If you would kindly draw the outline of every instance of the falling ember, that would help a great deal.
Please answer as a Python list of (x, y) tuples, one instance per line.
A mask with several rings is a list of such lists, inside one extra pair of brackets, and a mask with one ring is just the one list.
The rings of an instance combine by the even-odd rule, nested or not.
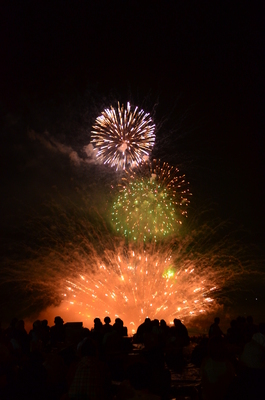
[(155, 135), (154, 133), (155, 127), (149, 113), (146, 113), (136, 107), (132, 110), (129, 101), (126, 108), (118, 103), (117, 110), (112, 107), (109, 109), (105, 109), (102, 113), (96, 120), (91, 133), (92, 142), (97, 152), (97, 156), (98, 160), (113, 167), (114, 165), (117, 169), (125, 169), (129, 166), (133, 167), (143, 161), (144, 158), (149, 156), (155, 143)]

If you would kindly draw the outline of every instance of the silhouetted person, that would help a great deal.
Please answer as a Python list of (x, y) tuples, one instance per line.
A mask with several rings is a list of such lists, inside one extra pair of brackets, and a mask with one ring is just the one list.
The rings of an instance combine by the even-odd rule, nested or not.
[(113, 325), (113, 329), (117, 331), (122, 337), (124, 336), (128, 336), (127, 329), (128, 328), (123, 325), (124, 324), (122, 320), (120, 318), (116, 318), (115, 321), (115, 323)]
[(100, 319), (101, 318), (96, 317), (94, 320), (94, 328), (91, 329), (94, 331), (98, 331), (96, 332), (102, 331), (103, 324), (102, 323)]
[(248, 316), (246, 320), (246, 323), (244, 331), (245, 331), (244, 338), (245, 342), (247, 342), (251, 340), (253, 335), (258, 332), (258, 326), (254, 324), (252, 316)]
[(54, 320), (55, 325), (50, 328), (51, 341), (51, 345), (54, 347), (56, 347), (59, 343), (63, 343), (65, 340), (65, 330), (64, 323), (63, 319), (59, 316), (56, 316)]
[(150, 318), (147, 317), (143, 323), (139, 325), (139, 327), (137, 329), (136, 338), (139, 342), (143, 343), (144, 339), (144, 334), (146, 333), (150, 333), (152, 330), (152, 324)]
[(110, 398), (110, 388), (111, 384), (109, 371), (105, 363), (101, 362), (98, 358), (97, 345), (89, 336), (82, 346), (81, 351), (82, 357), (78, 365), (67, 396), (71, 399), (81, 399), (102, 400), (106, 400)]
[(33, 322), (33, 329), (29, 331), (30, 346), (30, 350), (31, 352), (36, 350), (37, 351), (41, 351), (43, 346), (42, 338), (41, 333), (41, 321), (39, 320), (37, 320)]
[(159, 321), (158, 319), (154, 319), (153, 321), (152, 319), (152, 332), (158, 335), (159, 333)]
[(161, 332), (165, 335), (167, 335), (169, 333), (170, 327), (167, 325), (165, 320), (163, 319), (161, 319), (160, 322), (160, 332)]
[(174, 325), (171, 329), (171, 330), (170, 334), (175, 337), (176, 337), (177, 341), (180, 346), (185, 346), (189, 345), (190, 341), (190, 340), (186, 326), (181, 322), (181, 320), (175, 318), (174, 321)]
[(235, 345), (239, 345), (240, 341), (240, 333), (237, 325), (237, 321), (235, 320), (231, 320), (230, 324), (230, 328), (227, 329), (227, 341), (231, 344)]
[(26, 354), (29, 352), (29, 337), (24, 327), (24, 322), (23, 320), (19, 320), (16, 325), (17, 334), (17, 338), (20, 345), (23, 353)]
[(222, 331), (219, 326), (220, 320), (219, 316), (214, 319), (214, 323), (210, 326), (209, 333), (209, 338), (213, 337), (214, 336), (218, 336), (223, 337), (224, 335)]
[(103, 335), (103, 325), (100, 319), (101, 318), (96, 317), (94, 320), (94, 326), (91, 330), (91, 334), (90, 335), (92, 339), (96, 341), (100, 349), (102, 343)]
[(103, 335), (112, 331), (113, 327), (110, 323), (111, 323), (111, 320), (109, 316), (106, 316), (104, 319), (103, 331)]
[(42, 340), (45, 346), (46, 346), (50, 339), (50, 327), (48, 325), (48, 321), (46, 319), (41, 321), (41, 334)]

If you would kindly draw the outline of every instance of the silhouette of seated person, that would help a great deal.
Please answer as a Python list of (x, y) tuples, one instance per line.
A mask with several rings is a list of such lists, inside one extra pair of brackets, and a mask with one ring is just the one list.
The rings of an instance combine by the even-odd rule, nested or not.
[(110, 374), (106, 364), (98, 359), (97, 344), (89, 336), (81, 347), (81, 359), (77, 366), (77, 368), (68, 392), (68, 398), (73, 399), (105, 400), (110, 399), (110, 386), (111, 388)]
[(213, 337), (214, 336), (218, 336), (223, 337), (224, 335), (222, 331), (219, 326), (220, 320), (219, 316), (214, 319), (214, 323), (210, 326), (209, 331), (209, 338)]
[(209, 355), (204, 359), (201, 366), (202, 388), (202, 398), (205, 400), (221, 400), (225, 399), (229, 391), (230, 386), (234, 379), (235, 375), (235, 371), (233, 366), (226, 356), (224, 346), (223, 339), (220, 335), (216, 335), (209, 339), (208, 346), (208, 351)]
[(59, 316), (56, 316), (54, 320), (54, 324), (56, 324), (50, 328), (50, 332), (51, 342), (52, 347), (55, 347), (61, 343), (64, 343), (65, 341), (65, 328), (63, 319)]

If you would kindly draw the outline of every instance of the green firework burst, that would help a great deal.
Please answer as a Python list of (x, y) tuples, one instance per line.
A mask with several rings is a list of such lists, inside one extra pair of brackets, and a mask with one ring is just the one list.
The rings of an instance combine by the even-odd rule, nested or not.
[(152, 240), (156, 241), (173, 234), (177, 232), (178, 226), (181, 222), (175, 208), (174, 198), (166, 188), (155, 180), (145, 178), (131, 182), (121, 191), (113, 205), (112, 219), (115, 229), (129, 239), (133, 240), (148, 241)]

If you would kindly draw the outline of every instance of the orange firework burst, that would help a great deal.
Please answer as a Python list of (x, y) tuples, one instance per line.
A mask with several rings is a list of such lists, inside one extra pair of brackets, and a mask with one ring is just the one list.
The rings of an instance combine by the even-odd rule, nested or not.
[[(151, 318), (164, 319), (170, 323), (175, 318), (179, 318), (188, 322), (192, 317), (206, 314), (217, 310), (220, 305), (215, 296), (222, 287), (238, 274), (241, 269), (238, 260), (225, 260), (221, 257), (211, 255), (211, 260), (208, 256), (195, 258), (183, 255), (183, 248), (172, 253), (171, 246), (164, 246), (160, 249), (151, 246), (147, 248), (135, 251), (130, 248), (125, 253), (124, 248), (119, 247), (112, 251), (105, 251), (105, 262), (99, 256), (93, 261), (94, 269), (91, 273), (81, 272), (71, 279), (66, 280), (65, 289), (63, 293), (64, 305), (71, 315), (73, 313), (85, 320), (92, 320), (96, 317), (102, 317), (108, 315), (113, 319), (117, 317), (121, 318), (128, 327), (133, 334), (137, 327), (147, 316)], [(230, 269), (232, 263), (234, 270)]]
[(146, 113), (136, 107), (132, 111), (129, 101), (126, 108), (118, 103), (117, 111), (111, 105), (110, 109), (105, 109), (101, 115), (96, 120), (95, 124), (91, 133), (92, 141), (97, 152), (97, 158), (105, 164), (116, 167), (116, 169), (124, 169), (128, 166), (138, 165), (144, 158), (149, 156), (155, 143), (155, 135), (154, 133), (155, 127), (149, 113)]
[(21, 317), (36, 316), (36, 311), (46, 310), (49, 305), (54, 306), (46, 312), (50, 316), (60, 315), (67, 321), (83, 321), (86, 326), (91, 326), (94, 318), (109, 315), (113, 321), (118, 315), (128, 327), (131, 334), (146, 317), (164, 319), (169, 323), (175, 318), (179, 318), (188, 324), (195, 317), (215, 312), (227, 301), (227, 293), (239, 290), (239, 279), (245, 272), (253, 270), (253, 261), (223, 224), (204, 224), (205, 215), (188, 219), (189, 226), (183, 226), (182, 234), (170, 240), (130, 243), (124, 238), (113, 236), (100, 211), (100, 205), (90, 192), (77, 191), (77, 198), (58, 197), (42, 207), (42, 212), (35, 215), (31, 211), (31, 217), (22, 225), (21, 242), (14, 242), (6, 257), (6, 268), (1, 268), (1, 280), (7, 285), (17, 285), (25, 294), (22, 299), (28, 299), (20, 305)]

